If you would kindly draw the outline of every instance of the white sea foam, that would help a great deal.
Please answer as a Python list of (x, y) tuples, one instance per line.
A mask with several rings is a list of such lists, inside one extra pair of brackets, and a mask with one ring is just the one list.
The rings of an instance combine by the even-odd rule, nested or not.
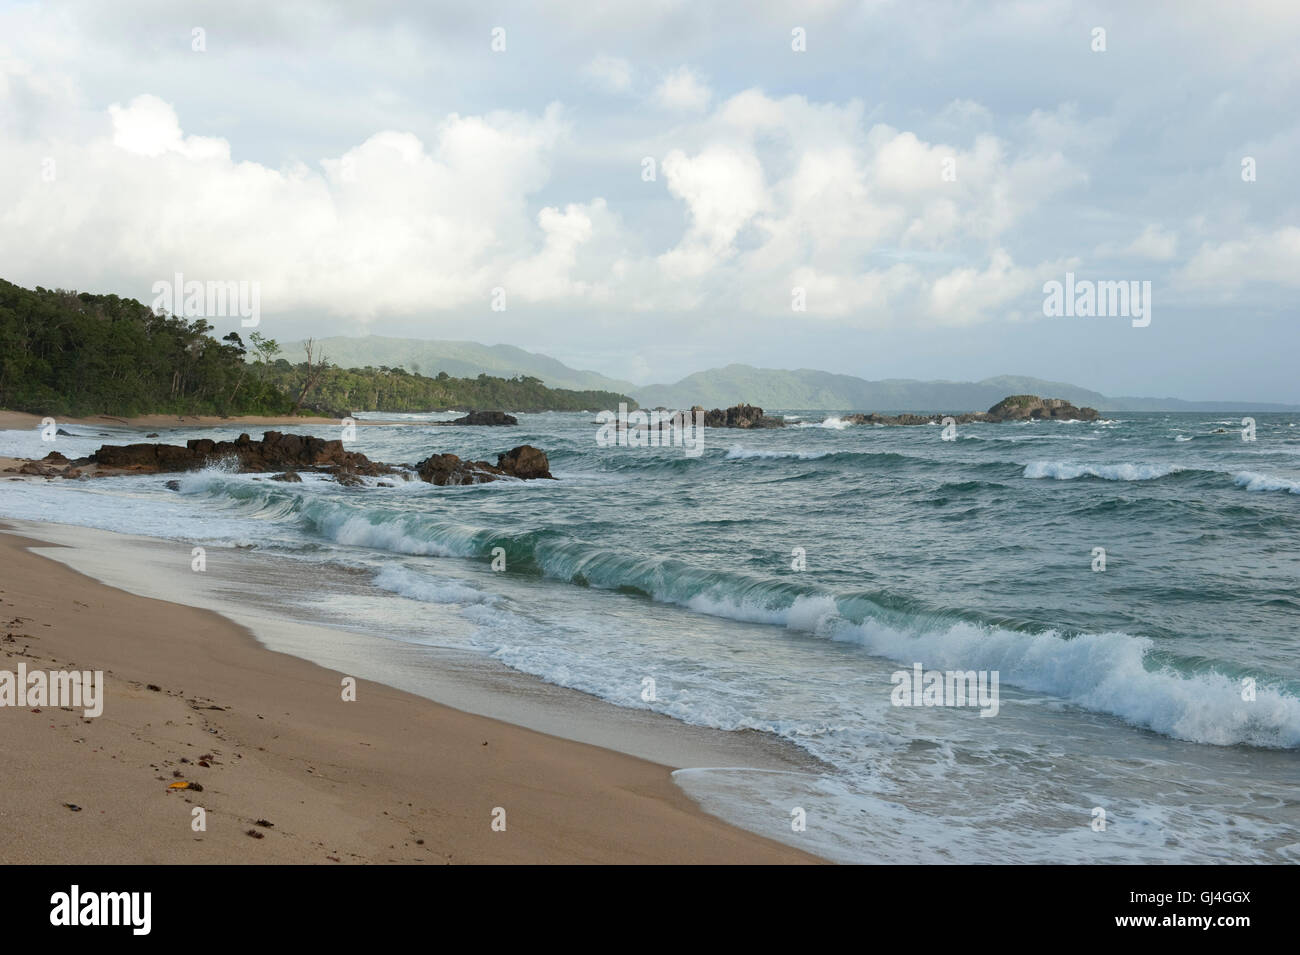
[(1094, 712), (1113, 715), (1131, 724), (1183, 740), (1214, 745), (1244, 744), (1277, 748), (1300, 748), (1300, 699), (1272, 686), (1259, 685), (1255, 702), (1246, 705), (1241, 698), (1241, 683), (1217, 672), (1180, 673), (1166, 667), (1148, 668), (1145, 661), (1154, 644), (1150, 638), (1115, 632), (1064, 637), (1054, 631), (1028, 633), (964, 622), (903, 629), (869, 618), (857, 624), (840, 616), (834, 598), (819, 595), (803, 596), (784, 608), (708, 592), (684, 602), (694, 611), (749, 623), (772, 624), (860, 645), (871, 654), (905, 664), (920, 660), (932, 669), (997, 670), (1003, 683), (1053, 696)]
[(795, 427), (804, 428), (816, 428), (834, 430), (843, 430), (851, 426), (851, 423), (837, 416), (830, 416), (819, 422), (799, 422)]
[(1136, 464), (1128, 463), (1103, 465), (1080, 464), (1068, 462), (1037, 461), (1026, 465), (1023, 474), (1024, 478), (1067, 480), (1089, 477), (1120, 481), (1140, 481), (1156, 479), (1186, 470), (1182, 466), (1162, 464)]
[(823, 632), (839, 616), (834, 598), (827, 595), (799, 596), (790, 606), (773, 608), (715, 593), (703, 593), (684, 602), (685, 606), (697, 612), (744, 622), (776, 625), (813, 633)]
[(1132, 724), (1184, 740), (1219, 745), (1247, 744), (1283, 748), (1300, 747), (1300, 699), (1271, 687), (1258, 686), (1256, 701), (1244, 704), (1239, 681), (1213, 671), (1188, 675), (1165, 668), (1150, 669), (1144, 664), (1153, 641), (1120, 632), (1081, 635), (1067, 639), (1052, 631), (1030, 634), (963, 622), (918, 634), (905, 632), (873, 620), (840, 628), (835, 638), (855, 641), (871, 652), (901, 662), (924, 660), (932, 669), (997, 670), (1003, 682), (1026, 689), (1048, 693), (1094, 711), (1112, 714)]
[(1285, 491), (1294, 494), (1300, 494), (1300, 482), (1261, 474), (1254, 472), (1241, 472), (1235, 475), (1235, 484), (1249, 491)]
[(497, 600), (496, 596), (452, 580), (441, 579), (418, 573), (400, 565), (391, 564), (378, 571), (373, 580), (375, 585), (390, 592), (424, 602), (446, 604), (475, 604), (492, 603)]

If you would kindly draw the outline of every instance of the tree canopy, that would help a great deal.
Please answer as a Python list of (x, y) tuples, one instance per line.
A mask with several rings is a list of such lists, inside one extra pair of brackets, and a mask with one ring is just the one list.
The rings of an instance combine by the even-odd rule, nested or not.
[(455, 378), (439, 371), (431, 378), (400, 367), (345, 369), (332, 365), (322, 353), (314, 363), (292, 364), (278, 357), (279, 344), (258, 332), (251, 333), (247, 345), (236, 331), (217, 340), (208, 321), (158, 314), (134, 299), (61, 290), (26, 289), (0, 279), (0, 407), (51, 415), (136, 414), (284, 415), (295, 409), (342, 418), (352, 411), (423, 412), (445, 410), (567, 411), (598, 410), (636, 402), (612, 392), (549, 389), (536, 377), (502, 378), (481, 374), (475, 378)]

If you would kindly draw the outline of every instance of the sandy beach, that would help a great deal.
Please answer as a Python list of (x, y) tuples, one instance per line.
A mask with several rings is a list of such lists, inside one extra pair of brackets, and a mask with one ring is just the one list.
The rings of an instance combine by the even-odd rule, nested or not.
[[(355, 702), (343, 702), (340, 673), (263, 646), (246, 630), (214, 612), (124, 593), (28, 550), (49, 545), (8, 532), (0, 534), (5, 574), (0, 589), (0, 640), (5, 668), (104, 670), (106, 688), (103, 715), (93, 719), (60, 707), (0, 708), (6, 777), (6, 797), (0, 811), (0, 863), (811, 863), (817, 858), (727, 824), (701, 811), (674, 783), (666, 765), (463, 712), (381, 684), (358, 679)], [(206, 811), (206, 832), (191, 828), (196, 806)], [(198, 783), (202, 791), (170, 790), (178, 780)], [(505, 832), (491, 826), (498, 809), (505, 810)]]

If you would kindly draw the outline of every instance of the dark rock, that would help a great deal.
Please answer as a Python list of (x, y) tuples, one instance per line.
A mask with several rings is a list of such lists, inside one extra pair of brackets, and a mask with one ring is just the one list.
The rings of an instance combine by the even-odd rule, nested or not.
[(853, 424), (904, 426), (942, 423), (944, 418), (950, 417), (958, 424), (977, 422), (994, 423), (1028, 420), (1096, 420), (1100, 414), (1093, 408), (1079, 408), (1062, 399), (1045, 399), (1035, 396), (1022, 395), (1005, 398), (986, 412), (976, 412), (951, 415), (942, 413), (924, 414), (881, 415), (876, 413), (857, 413), (844, 416), (843, 421)]
[(498, 455), (498, 467), (509, 475), (525, 480), (534, 479), (554, 479), (549, 470), (549, 463), (546, 453), (532, 446), (525, 445), (514, 448), (507, 452)]
[(442, 486), (451, 485), (468, 485), (493, 481), (505, 476), (523, 480), (542, 479), (554, 479), (549, 470), (549, 463), (545, 452), (525, 444), (498, 455), (498, 465), (494, 466), (485, 461), (465, 461), (453, 454), (433, 455), (417, 464), (416, 469), (421, 479), (427, 482)]
[[(100, 477), (109, 469), (146, 473), (182, 472), (231, 461), (241, 472), (279, 472), (269, 479), (292, 483), (301, 482), (301, 470), (332, 474), (339, 484), (355, 487), (364, 484), (360, 477), (407, 473), (383, 463), (370, 461), (365, 455), (345, 450), (342, 441), (268, 431), (259, 442), (241, 434), (237, 440), (217, 442), (206, 438), (189, 440), (184, 447), (162, 444), (104, 445), (85, 462), (100, 465)], [(499, 455), (497, 466), (484, 461), (464, 461), (454, 454), (434, 454), (414, 466), (421, 480), (439, 485), (466, 485), (510, 477), (523, 480), (552, 479), (546, 452), (524, 444)], [(29, 461), (27, 466), (39, 469), (20, 473), (39, 473), (46, 476), (59, 476), (55, 465)]]
[(164, 484), (170, 490), (179, 492), (181, 488), (179, 480), (169, 480)]
[(260, 441), (253, 441), (244, 433), (234, 442), (215, 442), (207, 438), (189, 440), (185, 447), (161, 444), (104, 445), (91, 458), (102, 467), (152, 473), (187, 471), (232, 460), (242, 472), (259, 472), (293, 470), (343, 470), (365, 475), (391, 473), (391, 468), (368, 459), (362, 454), (345, 450), (342, 441), (268, 431)]
[(454, 454), (446, 453), (431, 456), (415, 465), (421, 480), (440, 486), (470, 485), (494, 480), (504, 473), (501, 469), (493, 466), (484, 461), (464, 461)]
[(465, 416), (441, 424), (454, 425), (497, 426), (506, 426), (517, 425), (518, 421), (515, 417), (500, 411), (471, 411)]
[(72, 434), (61, 428), (56, 429), (56, 436), (76, 436)]
[(42, 461), (28, 461), (19, 466), (17, 470), (17, 474), (47, 477), (62, 477), (65, 469), (53, 464), (48, 464)]
[(155, 438), (159, 436), (158, 433), (154, 432), (156, 433), (150, 433), (145, 435), (145, 437), (150, 438)]
[[(948, 415), (940, 414), (925, 415), (905, 414), (896, 416), (882, 415), (876, 413), (860, 414), (845, 415), (842, 420), (852, 424), (888, 425), (893, 426), (907, 426), (939, 423)], [(979, 414), (964, 414), (957, 416), (952, 416), (959, 424), (974, 420), (979, 420)]]
[(745, 429), (783, 427), (785, 420), (765, 415), (761, 407), (744, 404), (740, 404), (724, 410), (718, 409), (706, 411), (700, 406), (693, 406), (692, 412), (703, 412), (703, 417), (705, 427), (721, 427)]
[(1080, 408), (1063, 399), (1046, 399), (1030, 395), (1018, 395), (1005, 398), (989, 409), (984, 420), (993, 421), (1010, 421), (1038, 419), (1075, 420), (1092, 421), (1099, 417), (1098, 411), (1091, 408)]

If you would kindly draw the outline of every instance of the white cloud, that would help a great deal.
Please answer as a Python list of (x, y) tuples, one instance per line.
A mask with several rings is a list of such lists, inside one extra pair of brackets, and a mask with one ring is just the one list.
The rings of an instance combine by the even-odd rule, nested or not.
[(1130, 243), (1118, 251), (1121, 256), (1165, 262), (1174, 259), (1177, 253), (1178, 235), (1175, 231), (1162, 228), (1155, 224), (1150, 224)]
[(1006, 310), (1015, 313), (1006, 317), (1023, 317), (1013, 306), (1024, 301), (1031, 293), (1039, 290), (1044, 279), (1062, 273), (1064, 263), (1043, 263), (1031, 268), (1016, 266), (1007, 252), (1000, 248), (994, 250), (985, 269), (966, 267), (956, 269), (934, 281), (928, 296), (929, 313), (939, 324), (952, 325), (968, 324), (989, 319)]
[(1293, 288), (1300, 287), (1300, 227), (1287, 226), (1270, 231), (1258, 231), (1239, 239), (1220, 243), (1205, 243), (1178, 273), (1179, 283), (1191, 287), (1216, 287), (1227, 292), (1250, 282), (1270, 282)]
[(669, 192), (686, 203), (691, 224), (677, 247), (660, 257), (660, 263), (671, 278), (702, 275), (733, 253), (733, 242), (739, 232), (765, 205), (767, 201), (761, 166), (754, 154), (716, 145), (689, 159), (680, 151), (674, 151), (664, 158), (663, 171)]
[(598, 54), (584, 67), (583, 74), (601, 87), (609, 91), (619, 93), (626, 92), (631, 88), (633, 75), (632, 65), (624, 59), (603, 54)]
[[(1052, 142), (1077, 144), (1090, 127), (1067, 109), (1036, 113), (1021, 125), (1032, 134), (1018, 144), (981, 127), (952, 144), (867, 118), (862, 102), (822, 103), (749, 89), (672, 129), (657, 188), (681, 224), (648, 241), (639, 205), (602, 197), (594, 184), (556, 177), (557, 165), (577, 153), (564, 109), (445, 116), (425, 134), (384, 129), (329, 158), (274, 167), (238, 158), (228, 140), (187, 135), (173, 106), (149, 93), (101, 111), (96, 134), (58, 147), (61, 176), (37, 186), (12, 170), (36, 170), (53, 147), (38, 139), (17, 144), (23, 159), (0, 177), (5, 214), (0, 253), (15, 277), (41, 273), (51, 262), (85, 288), (108, 276), (108, 287), (134, 295), (177, 270), (196, 277), (259, 280), (266, 313), (310, 310), (365, 321), (388, 315), (452, 314), (486, 303), (492, 287), (505, 286), (509, 300), (572, 315), (608, 309), (699, 315), (701, 323), (725, 324), (739, 314), (776, 315), (788, 312), (793, 287), (806, 289), (808, 318), (864, 328), (903, 321), (932, 326), (998, 320), (1034, 309), (1042, 279), (1063, 273), (1061, 249), (1013, 248), (1025, 222), (1088, 178), (1087, 171)], [(1186, 281), (1294, 283), (1295, 228), (1202, 248), (1187, 269)], [(1150, 224), (1133, 241), (1097, 247), (1097, 252), (1163, 263), (1177, 254), (1178, 233)], [(655, 93), (681, 108), (704, 109), (712, 94), (684, 67)], [(991, 126), (991, 115), (975, 102), (946, 109)], [(654, 154), (656, 140), (630, 141), (629, 155)], [(627, 75), (600, 58), (606, 78)]]
[(700, 112), (707, 108), (712, 97), (712, 92), (706, 81), (698, 74), (686, 66), (682, 66), (667, 75), (653, 93), (653, 100), (659, 107), (667, 110)]
[[(271, 312), (310, 308), (364, 319), (380, 313), (453, 308), (488, 300), (489, 291), (514, 269), (535, 299), (572, 293), (564, 274), (591, 228), (582, 208), (548, 209), (534, 219), (527, 199), (548, 181), (553, 153), (566, 128), (557, 107), (538, 117), (509, 113), (445, 117), (429, 144), (410, 133), (385, 130), (315, 169), (297, 162), (280, 169), (234, 160), (225, 141), (184, 136), (174, 109), (156, 97), (142, 96), (110, 110), (111, 134), (62, 148), (56, 155), (58, 175), (46, 184), (36, 176), (47, 147), (28, 143), (23, 164), (33, 176), (0, 180), (0, 203), (9, 211), (0, 234), (0, 257), (15, 274), (40, 274), (53, 261), (83, 287), (96, 284), (86, 278), (113, 273), (115, 291), (144, 290), (176, 270), (198, 278), (255, 280), (262, 283), (263, 307)], [(541, 282), (539, 264), (552, 273)]]
[(224, 140), (182, 135), (181, 128), (174, 109), (156, 96), (146, 94), (135, 97), (126, 108), (115, 102), (109, 108), (113, 131), (113, 144), (122, 150), (140, 156), (155, 157), (171, 151), (193, 159), (209, 158), (229, 159), (229, 144)]

